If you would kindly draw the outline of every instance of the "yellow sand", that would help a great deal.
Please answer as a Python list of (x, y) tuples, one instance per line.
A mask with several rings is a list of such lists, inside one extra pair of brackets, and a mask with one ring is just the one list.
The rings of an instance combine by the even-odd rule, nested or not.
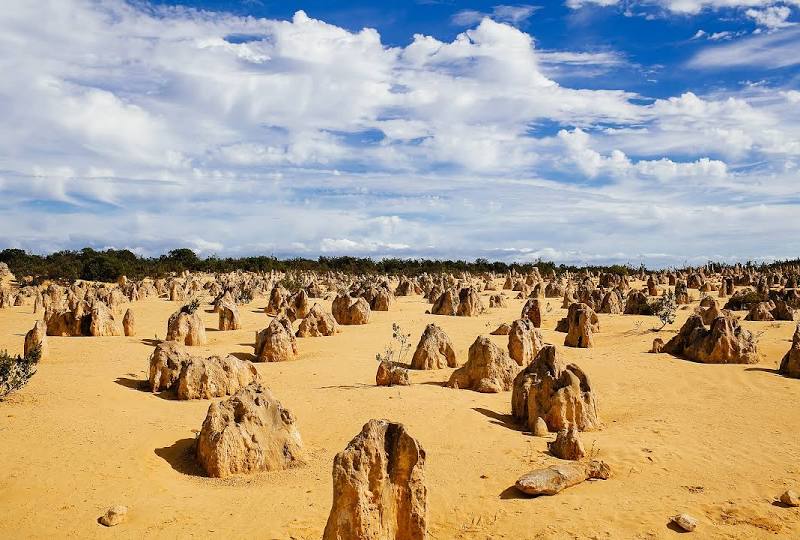
[[(672, 538), (677, 534), (667, 526), (671, 515), (685, 511), (699, 518), (698, 538), (800, 538), (800, 511), (772, 504), (783, 489), (800, 487), (800, 383), (773, 372), (787, 348), (795, 323), (743, 323), (747, 328), (761, 333), (759, 366), (702, 365), (647, 351), (655, 337), (670, 338), (690, 311), (681, 309), (678, 322), (659, 334), (649, 331), (658, 321), (653, 317), (600, 315), (602, 330), (593, 349), (562, 348), (564, 335), (552, 330), (565, 312), (553, 298), (543, 323), (545, 341), (556, 343), (568, 362), (576, 362), (591, 376), (604, 426), (603, 431), (581, 434), (585, 446), (613, 467), (613, 479), (583, 483), (554, 497), (524, 498), (512, 486), (521, 473), (556, 462), (546, 451), (546, 439), (521, 433), (510, 421), (510, 392), (489, 395), (440, 387), (452, 370), (411, 372), (412, 387), (375, 388), (376, 355), (390, 340), (393, 321), (412, 334), (413, 346), (427, 323), (436, 321), (452, 338), (461, 364), (474, 338), (518, 317), (523, 300), (510, 300), (510, 306), (472, 319), (426, 315), (429, 305), (418, 296), (399, 298), (390, 312), (374, 312), (368, 326), (346, 327), (335, 337), (299, 339), (300, 358), (293, 362), (256, 365), (262, 377), (294, 415), (311, 458), (306, 468), (219, 481), (203, 477), (189, 452), (210, 401), (177, 402), (142, 390), (154, 338), (164, 338), (167, 318), (180, 304), (157, 299), (133, 304), (139, 334), (134, 338), (50, 338), (50, 354), (28, 386), (0, 404), (0, 538), (115, 537), (320, 538), (331, 506), (331, 461), (369, 418), (385, 418), (404, 423), (427, 451), (426, 475), (429, 494), (429, 527), (431, 539), (468, 538)], [(193, 348), (195, 353), (251, 353), (255, 330), (267, 326), (263, 299), (241, 309), (244, 330), (229, 332), (208, 331), (209, 347)], [(24, 334), (36, 321), (30, 306), (0, 310), (0, 348), (21, 353)], [(97, 518), (114, 503), (130, 507), (127, 522), (110, 530), (98, 525)], [(201, 314), (209, 330), (217, 327), (217, 314)], [(491, 337), (505, 349), (507, 337)]]

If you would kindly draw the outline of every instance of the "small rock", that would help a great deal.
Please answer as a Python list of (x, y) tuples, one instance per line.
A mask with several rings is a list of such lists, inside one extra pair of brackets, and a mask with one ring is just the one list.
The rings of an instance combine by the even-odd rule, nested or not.
[(569, 428), (558, 431), (555, 441), (548, 442), (548, 449), (552, 455), (560, 459), (576, 461), (582, 459), (585, 455), (585, 451), (579, 438), (577, 429), (573, 423)]
[(107, 527), (112, 527), (121, 524), (125, 520), (128, 510), (126, 506), (116, 505), (108, 509), (105, 515), (100, 518), (100, 523)]
[(793, 507), (800, 507), (800, 495), (796, 491), (790, 490), (786, 490), (780, 497), (780, 502), (788, 506)]
[(652, 353), (658, 353), (662, 352), (664, 346), (664, 342), (661, 338), (658, 338), (654, 339), (652, 347), (650, 351)]
[(541, 437), (545, 437), (549, 435), (549, 430), (545, 421), (542, 417), (538, 417), (535, 423), (533, 432), (534, 436)]
[(671, 521), (680, 528), (685, 531), (690, 532), (694, 531), (698, 525), (697, 519), (690, 515), (685, 513), (674, 516)]

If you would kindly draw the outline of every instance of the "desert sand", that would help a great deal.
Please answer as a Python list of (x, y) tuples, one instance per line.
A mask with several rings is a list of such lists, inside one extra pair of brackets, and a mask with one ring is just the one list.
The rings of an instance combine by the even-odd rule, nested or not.
[[(671, 516), (686, 511), (699, 519), (697, 538), (800, 538), (800, 509), (781, 507), (773, 502), (786, 489), (800, 487), (800, 382), (775, 373), (794, 331), (795, 322), (742, 322), (743, 326), (759, 335), (759, 365), (704, 365), (648, 351), (655, 337), (672, 338), (698, 302), (679, 310), (677, 321), (658, 333), (656, 317), (600, 314), (601, 329), (591, 349), (563, 348), (563, 335), (552, 330), (566, 313), (559, 299), (548, 299), (542, 326), (543, 341), (555, 344), (567, 362), (575, 362), (590, 376), (604, 429), (580, 434), (587, 451), (610, 464), (614, 473), (609, 481), (587, 481), (552, 497), (527, 498), (513, 487), (519, 475), (555, 462), (545, 444), (556, 436), (535, 437), (510, 421), (510, 392), (486, 394), (443, 387), (453, 369), (411, 372), (411, 387), (375, 387), (376, 356), (391, 339), (393, 322), (399, 324), (415, 345), (426, 324), (436, 321), (451, 338), (461, 365), (474, 338), (518, 317), (525, 300), (509, 299), (507, 308), (494, 308), (476, 318), (426, 315), (431, 305), (420, 296), (399, 297), (388, 312), (373, 312), (367, 326), (342, 326), (334, 337), (298, 338), (299, 356), (296, 361), (255, 364), (263, 380), (294, 414), (309, 456), (306, 467), (218, 480), (205, 477), (190, 449), (209, 407), (209, 400), (179, 401), (147, 391), (148, 358), (157, 339), (164, 339), (167, 319), (182, 304), (161, 299), (134, 302), (138, 337), (49, 337), (50, 354), (27, 386), (0, 402), (0, 538), (172, 538), (185, 537), (319, 539), (322, 534), (332, 502), (332, 460), (372, 417), (402, 422), (427, 452), (428, 530), (431, 539), (636, 538), (672, 538), (679, 534), (668, 525)], [(217, 317), (206, 304), (200, 313), (207, 328), (208, 346), (193, 348), (193, 354), (231, 353), (250, 359), (255, 333), (270, 323), (263, 311), (266, 297), (241, 307), (242, 330), (217, 332)], [(29, 305), (0, 310), (0, 349), (21, 354), (24, 336), (38, 318)], [(96, 520), (115, 503), (130, 508), (125, 524), (108, 530)], [(505, 350), (506, 336), (490, 336)], [(315, 298), (329, 311), (331, 302)]]

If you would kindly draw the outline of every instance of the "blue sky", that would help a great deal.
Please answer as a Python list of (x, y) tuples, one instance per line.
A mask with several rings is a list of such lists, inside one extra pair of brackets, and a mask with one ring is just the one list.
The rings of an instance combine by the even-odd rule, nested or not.
[(0, 116), (0, 247), (19, 247), (38, 252), (86, 246), (128, 248), (147, 255), (186, 245), (202, 254), (353, 255), (451, 257), (533, 260), (539, 257), (570, 263), (616, 262), (665, 266), (716, 259), (731, 261), (796, 257), (800, 252), (800, 203), (797, 196), (800, 148), (800, 0), (570, 0), (513, 4), (443, 1), (342, 2), (51, 0), (10, 0), (0, 14)]

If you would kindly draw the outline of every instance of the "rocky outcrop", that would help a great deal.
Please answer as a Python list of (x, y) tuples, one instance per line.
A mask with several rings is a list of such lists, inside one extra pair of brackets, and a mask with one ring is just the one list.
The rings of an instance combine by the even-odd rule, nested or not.
[(255, 361), (260, 362), (278, 362), (292, 360), (297, 357), (297, 341), (292, 329), (291, 322), (285, 316), (279, 316), (274, 318), (266, 328), (256, 333), (255, 345), (254, 350)]
[(522, 309), (521, 318), (530, 320), (535, 328), (541, 328), (542, 320), (542, 312), (541, 303), (538, 298), (529, 298)]
[(555, 457), (565, 460), (577, 461), (581, 459), (585, 456), (585, 451), (579, 437), (577, 428), (574, 424), (570, 424), (570, 426), (559, 431), (555, 440), (547, 443), (548, 451)]
[(663, 351), (672, 355), (703, 363), (726, 363), (752, 364), (758, 362), (758, 357), (756, 341), (752, 334), (741, 326), (738, 320), (729, 316), (720, 316), (713, 320), (709, 329), (705, 328), (702, 318), (698, 315), (691, 315), (677, 335), (668, 341), (663, 347)]
[(344, 293), (339, 295), (333, 300), (332, 307), (332, 314), (338, 324), (347, 325), (360, 325), (369, 323), (370, 315), (370, 307), (367, 301), (363, 298), (359, 297), (354, 299), (348, 294)]
[(191, 356), (185, 347), (181, 344), (175, 341), (165, 341), (158, 344), (151, 355), (149, 361), (149, 380), (151, 391), (155, 393), (176, 388), (179, 376), (185, 365), (191, 360)]
[(220, 303), (218, 307), (218, 327), (220, 331), (228, 331), (241, 329), (241, 324), (239, 311), (237, 305), (231, 300), (225, 297)]
[(177, 397), (181, 400), (200, 399), (207, 399), (234, 394), (242, 388), (252, 383), (260, 380), (257, 370), (251, 362), (239, 359), (230, 355), (223, 356), (212, 356), (207, 358), (191, 357), (183, 364), (176, 386)]
[(519, 370), (519, 366), (502, 350), (486, 336), (478, 336), (474, 343), (470, 346), (468, 360), (462, 367), (453, 372), (447, 384), (451, 388), (464, 388), (486, 393), (495, 393), (511, 389), (515, 377)]
[(458, 316), (476, 316), (485, 312), (485, 308), (476, 290), (472, 287), (464, 287), (459, 292), (459, 303), (457, 307), (456, 314)]
[(543, 345), (541, 334), (530, 319), (522, 318), (512, 322), (509, 332), (508, 351), (510, 357), (520, 366), (527, 366), (541, 349)]
[(205, 328), (198, 312), (186, 306), (171, 315), (168, 321), (166, 341), (175, 341), (188, 346), (201, 346), (207, 343)]
[(564, 346), (583, 348), (589, 348), (594, 346), (594, 341), (593, 334), (599, 330), (599, 320), (596, 313), (588, 306), (582, 303), (577, 303), (570, 306), (567, 317), (568, 329), (567, 335), (564, 342)]
[(24, 339), (24, 356), (28, 357), (29, 353), (39, 346), (40, 352), (39, 360), (46, 360), (49, 356), (49, 347), (47, 339), (47, 332), (46, 326), (43, 320), (37, 320), (32, 329), (27, 332)]
[(564, 365), (558, 356), (556, 348), (552, 345), (545, 345), (532, 362), (521, 372), (517, 375), (513, 383), (512, 402), (512, 415), (516, 421), (526, 426), (533, 432), (537, 418), (543, 418), (550, 431), (559, 431), (573, 424), (581, 431), (598, 429), (600, 424), (595, 397), (588, 376), (575, 364)]
[(411, 361), (411, 368), (422, 370), (440, 369), (448, 367), (457, 367), (456, 355), (451, 342), (447, 335), (440, 327), (432, 323), (427, 325), (422, 334)]
[(361, 431), (333, 461), (333, 502), (322, 540), (372, 539), (377, 540), (423, 540), (427, 538), (427, 492), (425, 478), (425, 452), (416, 440), (408, 434), (404, 425), (383, 420), (370, 420)]
[(410, 385), (408, 370), (401, 366), (397, 365), (390, 361), (381, 361), (376, 372), (376, 386), (406, 386)]
[(334, 335), (337, 331), (337, 325), (336, 321), (332, 315), (324, 311), (320, 304), (315, 303), (309, 311), (305, 318), (300, 322), (296, 335), (298, 337), (317, 337)]
[(132, 337), (136, 335), (136, 326), (135, 317), (133, 312), (129, 307), (125, 312), (122, 323), (124, 335), (128, 337)]
[(286, 469), (303, 464), (306, 459), (300, 435), (295, 424), (295, 420), (290, 411), (282, 406), (269, 389), (256, 382), (242, 389), (229, 399), (211, 404), (197, 440), (196, 455), (198, 461), (210, 477), (222, 478), (237, 474)]
[(789, 350), (783, 358), (778, 372), (788, 377), (800, 379), (800, 323), (796, 328), (793, 335), (792, 344)]

